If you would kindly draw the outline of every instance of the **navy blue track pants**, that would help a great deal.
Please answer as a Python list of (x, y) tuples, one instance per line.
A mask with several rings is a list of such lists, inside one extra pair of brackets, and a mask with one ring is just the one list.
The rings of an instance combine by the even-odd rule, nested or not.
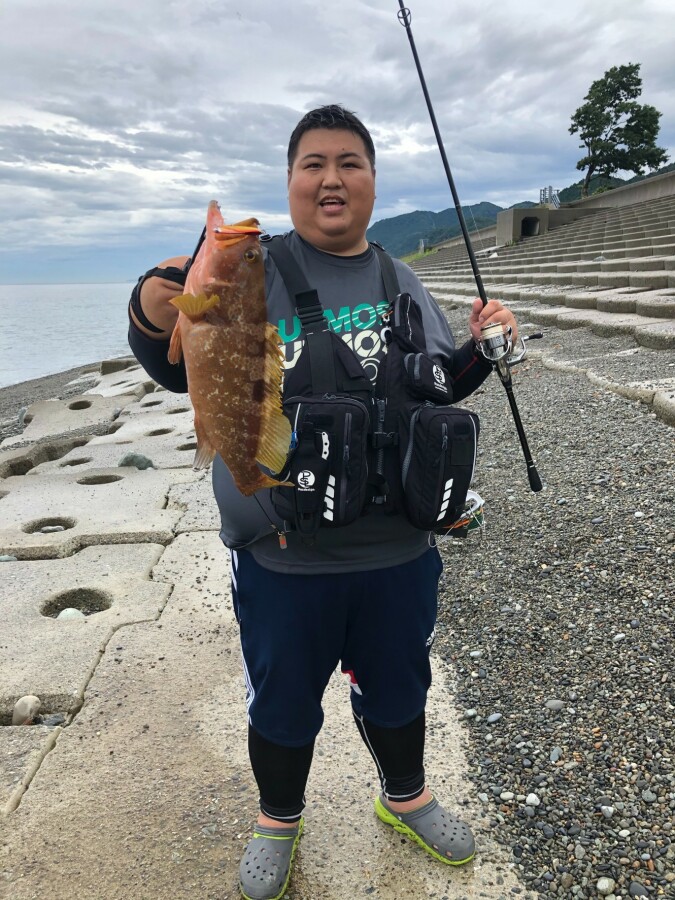
[(323, 724), (322, 698), (329, 679), (338, 665), (350, 677), (353, 712), (380, 727), (399, 728), (413, 721), (424, 709), (431, 676), (429, 657), (437, 611), (437, 591), (442, 565), (437, 548), (431, 548), (415, 560), (404, 564), (367, 572), (319, 575), (275, 573), (258, 565), (248, 551), (232, 551), (232, 578), (234, 609), (240, 628), (250, 725), (269, 742), (297, 748), (312, 742)]

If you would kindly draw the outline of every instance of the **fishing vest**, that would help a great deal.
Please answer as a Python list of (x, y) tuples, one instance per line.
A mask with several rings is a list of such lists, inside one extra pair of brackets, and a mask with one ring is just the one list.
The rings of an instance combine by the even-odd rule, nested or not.
[(292, 426), (292, 439), (286, 467), (278, 477), (294, 486), (272, 488), (271, 497), (276, 513), (309, 542), (321, 527), (344, 527), (377, 505), (392, 514), (403, 514), (415, 528), (445, 534), (463, 513), (475, 466), (480, 421), (475, 413), (453, 406), (451, 374), (427, 354), (421, 309), (410, 294), (401, 292), (392, 258), (377, 244), (371, 244), (379, 259), (388, 305), (381, 319), (387, 350), (373, 385), (355, 353), (327, 324), (317, 291), (309, 285), (300, 266), (281, 236), (261, 236), (294, 304), (306, 339), (295, 366), (285, 374), (282, 407)]

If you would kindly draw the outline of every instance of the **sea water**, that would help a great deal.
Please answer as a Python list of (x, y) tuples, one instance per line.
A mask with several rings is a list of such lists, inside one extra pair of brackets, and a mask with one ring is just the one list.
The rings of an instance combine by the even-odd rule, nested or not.
[(0, 387), (47, 375), (110, 358), (132, 354), (127, 342), (128, 319), (127, 306), (133, 283), (110, 284), (0, 285)]

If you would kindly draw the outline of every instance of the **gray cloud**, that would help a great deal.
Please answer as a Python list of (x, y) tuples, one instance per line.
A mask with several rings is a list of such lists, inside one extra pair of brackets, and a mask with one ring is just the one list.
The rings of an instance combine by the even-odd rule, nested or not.
[[(378, 146), (378, 196), (375, 219), (415, 209), (443, 209), (451, 202), (404, 28), (397, 23), (395, 0), (345, 0), (337, 7), (306, 0), (265, 5), (205, 0), (185, 4), (124, 0), (107, 5), (78, 0), (30, 0), (4, 0), (0, 38), (0, 70), (5, 100), (0, 102), (0, 231), (5, 280), (18, 276), (43, 253), (72, 255), (72, 278), (86, 247), (88, 272), (99, 253), (119, 248), (119, 277), (129, 278), (128, 265), (147, 248), (149, 266), (158, 247), (182, 248), (199, 229), (209, 198), (217, 197), (227, 215), (255, 214), (274, 231), (287, 226), (285, 158), (288, 135), (302, 113), (314, 105), (338, 101), (357, 111), (372, 129)], [(663, 112), (660, 141), (675, 157), (675, 61), (671, 45), (675, 14), (670, 0), (610, 0), (599, 6), (576, 0), (553, 0), (545, 6), (534, 0), (491, 0), (478, 6), (468, 1), (411, 0), (414, 34), (457, 185), (464, 203), (488, 200), (504, 205), (536, 197), (544, 184), (563, 187), (577, 179), (578, 140), (568, 134), (569, 119), (591, 85), (610, 65), (641, 61), (645, 100)]]

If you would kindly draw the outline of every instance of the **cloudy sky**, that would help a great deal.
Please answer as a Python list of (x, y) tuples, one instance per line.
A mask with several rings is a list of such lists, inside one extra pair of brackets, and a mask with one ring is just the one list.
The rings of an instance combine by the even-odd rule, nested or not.
[[(268, 3), (233, 0), (1, 0), (0, 19), (0, 283), (130, 280), (168, 255), (190, 252), (201, 228), (208, 200), (217, 198), (230, 221), (254, 214), (271, 233), (287, 229), (285, 154), (289, 133), (305, 110), (338, 101), (356, 111), (373, 131), (378, 151), (378, 198), (373, 221), (417, 209), (441, 210), (452, 204), (404, 27), (397, 22), (398, 0), (274, 0)], [(642, 63), (643, 99), (662, 111), (660, 142), (675, 162), (675, 3), (671, 0), (482, 0), (410, 0), (413, 32), (462, 203), (488, 200), (505, 207), (522, 200), (538, 200), (540, 186), (564, 187), (577, 180), (578, 139), (568, 134), (569, 121), (591, 84), (612, 65)]]

